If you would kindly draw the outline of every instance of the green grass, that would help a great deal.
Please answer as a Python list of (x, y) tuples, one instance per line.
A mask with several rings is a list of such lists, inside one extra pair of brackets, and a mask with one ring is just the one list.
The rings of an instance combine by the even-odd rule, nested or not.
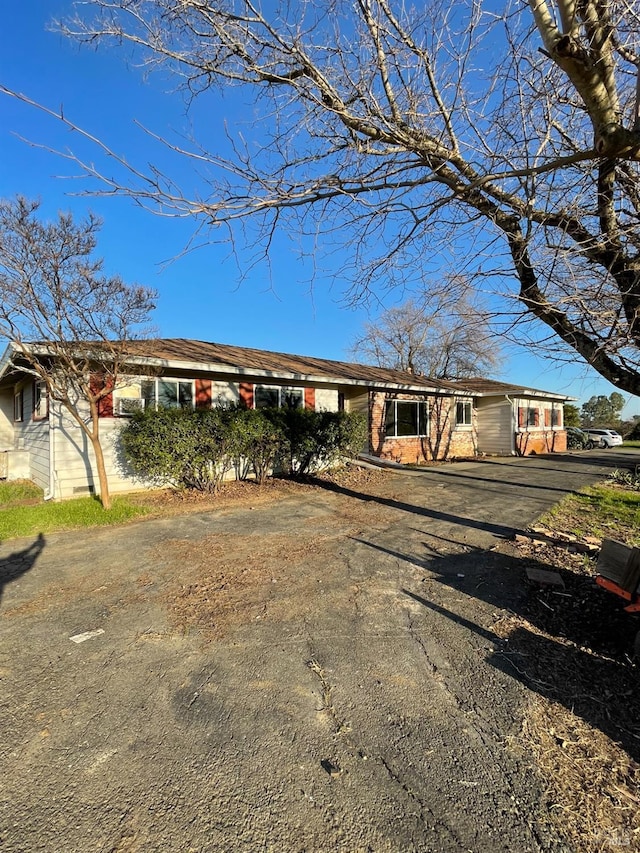
[(640, 447), (640, 440), (624, 440), (623, 445), (623, 447)]
[[(33, 536), (39, 533), (50, 533), (55, 531), (77, 529), (108, 525), (119, 524), (147, 514), (150, 510), (143, 506), (135, 504), (125, 496), (113, 498), (112, 509), (105, 511), (97, 499), (89, 497), (70, 500), (57, 503), (49, 502), (42, 502), (35, 505), (18, 505), (8, 506), (3, 500), (4, 496), (0, 489), (0, 540), (21, 537)], [(14, 503), (21, 499), (13, 498)]]
[(4, 508), (13, 504), (29, 501), (41, 500), (43, 496), (43, 490), (30, 481), (26, 480), (17, 480), (15, 481), (0, 481), (0, 508)]
[(555, 506), (540, 519), (544, 524), (556, 529), (573, 533), (580, 537), (588, 535), (619, 540), (630, 546), (640, 546), (640, 492), (602, 485), (596, 485), (587, 488), (578, 493), (568, 496)]

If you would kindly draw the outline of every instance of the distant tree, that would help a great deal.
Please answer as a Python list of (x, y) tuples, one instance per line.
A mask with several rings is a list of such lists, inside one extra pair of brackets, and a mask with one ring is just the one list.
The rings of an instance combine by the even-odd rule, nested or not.
[(581, 424), (580, 411), (577, 406), (568, 403), (564, 405), (564, 426), (579, 427)]
[(617, 426), (620, 421), (620, 415), (625, 403), (624, 397), (619, 392), (613, 392), (609, 397), (602, 395), (592, 396), (587, 402), (582, 405), (581, 416), (583, 426), (588, 427), (605, 427)]
[(640, 439), (640, 415), (634, 415), (628, 420), (623, 421), (619, 425), (619, 430), (625, 439), (636, 440)]
[(423, 374), (436, 379), (469, 377), (496, 370), (500, 362), (500, 348), (482, 312), (470, 304), (463, 293), (455, 293), (455, 281), (447, 298), (442, 297), (436, 306), (432, 302), (409, 300), (400, 306), (385, 310), (376, 321), (365, 324), (363, 331), (353, 342), (351, 352), (358, 361)]
[(101, 503), (109, 510), (111, 502), (99, 428), (99, 404), (121, 381), (123, 368), (141, 334), (140, 326), (147, 321), (156, 297), (155, 292), (145, 287), (127, 285), (120, 278), (103, 275), (103, 260), (94, 256), (101, 222), (90, 213), (83, 221), (75, 222), (69, 213), (59, 213), (56, 221), (42, 223), (37, 216), (40, 202), (18, 197), (13, 200), (0, 200), (0, 335), (15, 344), (20, 365), (45, 384), (48, 397), (64, 406), (89, 440), (95, 456)]

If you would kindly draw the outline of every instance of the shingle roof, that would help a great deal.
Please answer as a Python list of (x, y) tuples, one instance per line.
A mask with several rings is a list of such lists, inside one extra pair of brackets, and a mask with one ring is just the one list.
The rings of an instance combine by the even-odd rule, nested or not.
[(573, 399), (565, 395), (543, 390), (530, 388), (525, 386), (517, 385), (479, 377), (456, 380), (454, 384), (458, 384), (474, 394), (483, 396), (498, 395), (510, 395), (535, 396), (559, 398), (564, 400)]
[(421, 390), (437, 390), (464, 393), (463, 388), (455, 382), (433, 379), (403, 371), (359, 364), (215, 343), (181, 338), (175, 339), (160, 339), (150, 342), (149, 348), (144, 348), (145, 355), (152, 359), (198, 363), (214, 370), (216, 366), (241, 369), (245, 374), (253, 371), (272, 373), (275, 379), (283, 376), (316, 377), (334, 381), (348, 381), (368, 384), (372, 386), (400, 386)]

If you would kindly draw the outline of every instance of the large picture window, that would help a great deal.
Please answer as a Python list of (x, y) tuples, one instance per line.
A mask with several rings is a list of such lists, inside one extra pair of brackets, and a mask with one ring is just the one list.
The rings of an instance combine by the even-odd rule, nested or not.
[(254, 389), (254, 408), (304, 408), (304, 393), (301, 388), (297, 388), (282, 386), (276, 386), (256, 385)]
[(390, 400), (385, 403), (385, 436), (390, 437), (406, 437), (427, 436), (429, 430), (428, 407), (425, 402), (415, 401)]
[(145, 380), (141, 381), (141, 396), (144, 401), (145, 408), (193, 408), (194, 400), (193, 381), (158, 378), (157, 379)]

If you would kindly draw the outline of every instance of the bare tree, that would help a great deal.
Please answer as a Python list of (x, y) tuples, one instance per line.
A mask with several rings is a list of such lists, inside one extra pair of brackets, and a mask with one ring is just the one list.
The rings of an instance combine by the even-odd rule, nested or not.
[(90, 441), (95, 456), (101, 502), (106, 510), (110, 508), (111, 502), (99, 428), (100, 404), (121, 381), (127, 358), (140, 351), (141, 339), (136, 347), (136, 329), (149, 318), (157, 294), (145, 287), (127, 285), (118, 277), (102, 275), (103, 261), (94, 257), (100, 223), (91, 213), (82, 222), (75, 222), (70, 214), (59, 213), (55, 222), (41, 222), (37, 216), (40, 203), (19, 197), (14, 200), (0, 200), (0, 335), (12, 341), (15, 348), (14, 361), (45, 384), (49, 397), (63, 405)]
[(413, 6), (391, 0), (300, 0), (261, 5), (250, 0), (87, 0), (80, 18), (63, 26), (67, 33), (89, 42), (129, 43), (146, 63), (174, 71), (193, 104), (217, 87), (237, 87), (245, 98), (255, 96), (256, 112), (247, 123), (260, 130), (235, 136), (235, 157), (226, 160), (208, 140), (165, 144), (215, 178), (192, 198), (169, 175), (133, 166), (102, 144), (110, 169), (84, 162), (85, 172), (107, 183), (104, 191), (130, 193), (140, 202), (164, 213), (193, 214), (207, 225), (257, 223), (267, 249), (276, 226), (316, 235), (319, 229), (351, 246), (352, 296), (409, 277), (429, 259), (449, 250), (457, 258), (458, 272), (495, 277), (514, 314), (532, 315), (548, 327), (551, 338), (568, 347), (620, 389), (640, 395), (640, 191), (638, 185), (640, 142), (638, 6), (629, 0), (506, 0), (503, 10), (478, 0), (450, 4), (432, 0)]
[(500, 362), (500, 347), (489, 328), (484, 313), (469, 303), (463, 293), (454, 298), (442, 299), (435, 306), (433, 298), (426, 297), (421, 300), (409, 299), (401, 305), (383, 311), (376, 321), (366, 323), (361, 334), (355, 340), (351, 349), (354, 358), (361, 361), (422, 374), (437, 379), (450, 379), (475, 376), (496, 369)]

